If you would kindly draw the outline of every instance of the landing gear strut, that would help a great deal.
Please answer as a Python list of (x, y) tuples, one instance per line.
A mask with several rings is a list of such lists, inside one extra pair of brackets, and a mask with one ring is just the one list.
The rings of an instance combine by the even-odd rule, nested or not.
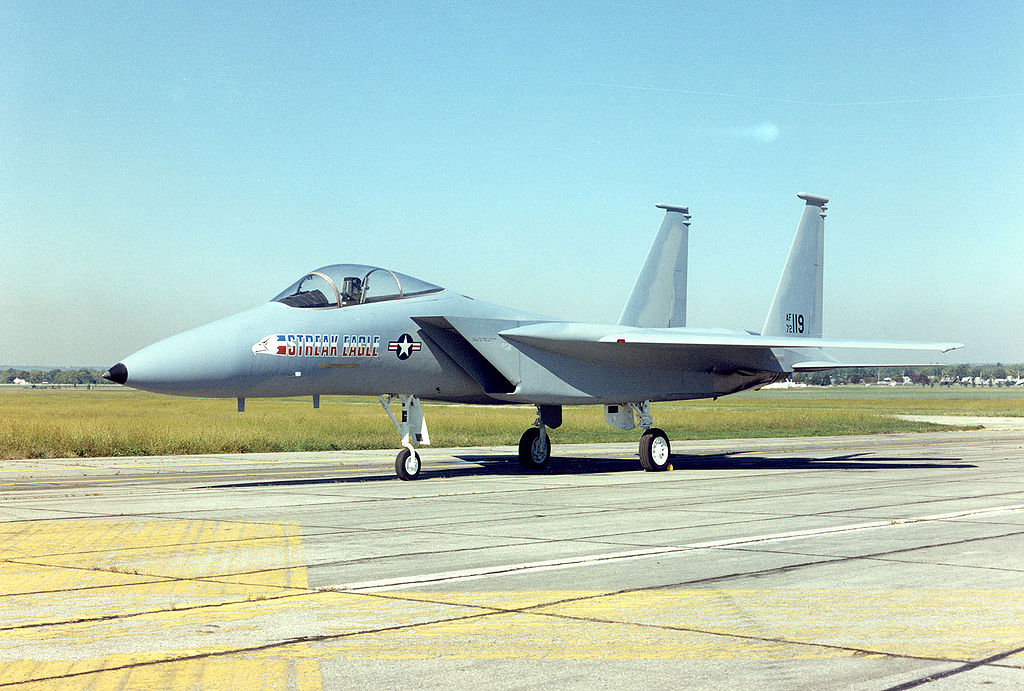
[(562, 417), (561, 406), (543, 405), (537, 405), (538, 415), (533, 427), (526, 430), (519, 441), (518, 456), (523, 467), (530, 470), (538, 470), (544, 468), (550, 460), (551, 444), (547, 431), (548, 427), (555, 429), (561, 425)]
[[(396, 475), (403, 480), (414, 480), (419, 478), (421, 467), (421, 457), (412, 445), (411, 441), (426, 445), (430, 444), (429, 436), (419, 399), (413, 395), (395, 395), (391, 394), (387, 396), (379, 396), (378, 400), (398, 431), (401, 438), (402, 449), (396, 457), (395, 466)], [(400, 423), (395, 417), (390, 408), (391, 402), (398, 397), (402, 405), (402, 417)]]

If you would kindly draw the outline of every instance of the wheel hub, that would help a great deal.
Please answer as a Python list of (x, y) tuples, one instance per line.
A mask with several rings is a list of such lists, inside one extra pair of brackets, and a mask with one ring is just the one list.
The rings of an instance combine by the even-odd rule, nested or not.
[(653, 460), (659, 465), (661, 465), (668, 461), (669, 455), (669, 447), (667, 442), (661, 437), (658, 437), (653, 440), (651, 448), (651, 455)]
[(544, 461), (547, 454), (545, 441), (539, 437), (534, 440), (531, 446), (531, 453), (533, 460), (539, 463)]

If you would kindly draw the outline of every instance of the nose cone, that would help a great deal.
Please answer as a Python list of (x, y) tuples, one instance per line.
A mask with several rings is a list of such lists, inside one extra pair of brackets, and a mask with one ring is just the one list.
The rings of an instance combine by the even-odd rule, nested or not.
[(241, 396), (265, 376), (264, 370), (272, 359), (258, 360), (251, 347), (268, 332), (266, 323), (274, 319), (273, 307), (284, 307), (275, 303), (270, 307), (260, 307), (172, 336), (128, 356), (105, 373), (107, 379), (138, 389), (160, 393), (209, 397), (230, 397)]
[(102, 377), (107, 380), (122, 385), (126, 384), (128, 376), (128, 372), (127, 369), (123, 363), (117, 363), (108, 370), (102, 373)]

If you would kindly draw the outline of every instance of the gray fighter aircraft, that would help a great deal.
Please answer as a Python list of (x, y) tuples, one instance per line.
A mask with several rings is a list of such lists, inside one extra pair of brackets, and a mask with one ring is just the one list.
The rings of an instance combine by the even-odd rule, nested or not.
[[(869, 350), (946, 352), (962, 344), (824, 339), (822, 335), (823, 232), (827, 198), (800, 194), (806, 203), (782, 277), (760, 334), (750, 331), (685, 327), (687, 255), (690, 216), (686, 207), (658, 204), (666, 216), (616, 325), (568, 322), (475, 300), (419, 279), (384, 268), (350, 264), (329, 265), (310, 272), (263, 305), (168, 338), (130, 355), (103, 374), (107, 379), (139, 389), (177, 395), (237, 398), (240, 412), (247, 397), (312, 396), (316, 408), (322, 395), (376, 395), (402, 438), (395, 466), (397, 476), (408, 481), (420, 476), (420, 456), (413, 443), (430, 444), (420, 400), (494, 404), (527, 403), (537, 405), (538, 417), (519, 442), (519, 460), (529, 469), (547, 465), (551, 446), (548, 430), (560, 427), (564, 404), (601, 404), (608, 424), (620, 430), (641, 429), (639, 461), (648, 472), (667, 469), (671, 446), (665, 433), (652, 425), (651, 401), (713, 398), (781, 381), (792, 373), (880, 364), (855, 359)], [(928, 364), (905, 354), (899, 364)], [(394, 399), (401, 401), (401, 420), (390, 409)], [(854, 359), (839, 359), (827, 351), (854, 353)]]

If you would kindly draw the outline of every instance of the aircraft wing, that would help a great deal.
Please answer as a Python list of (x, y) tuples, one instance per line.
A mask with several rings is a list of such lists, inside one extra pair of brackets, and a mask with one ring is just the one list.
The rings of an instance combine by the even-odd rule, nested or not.
[(764, 336), (736, 330), (680, 328), (632, 328), (619, 326), (562, 322), (546, 322), (519, 327), (500, 332), (503, 338), (544, 350), (584, 358), (598, 354), (606, 361), (619, 349), (625, 361), (648, 354), (659, 359), (676, 356), (686, 360), (699, 359), (717, 363), (716, 368), (733, 364), (740, 367), (753, 367), (753, 360), (760, 360), (774, 349), (800, 349), (784, 358), (790, 371), (810, 371), (845, 367), (895, 366), (913, 363), (874, 364), (848, 363), (833, 359), (821, 351), (827, 349), (866, 351), (918, 351), (945, 352), (961, 347), (959, 343), (818, 338), (794, 336)]

